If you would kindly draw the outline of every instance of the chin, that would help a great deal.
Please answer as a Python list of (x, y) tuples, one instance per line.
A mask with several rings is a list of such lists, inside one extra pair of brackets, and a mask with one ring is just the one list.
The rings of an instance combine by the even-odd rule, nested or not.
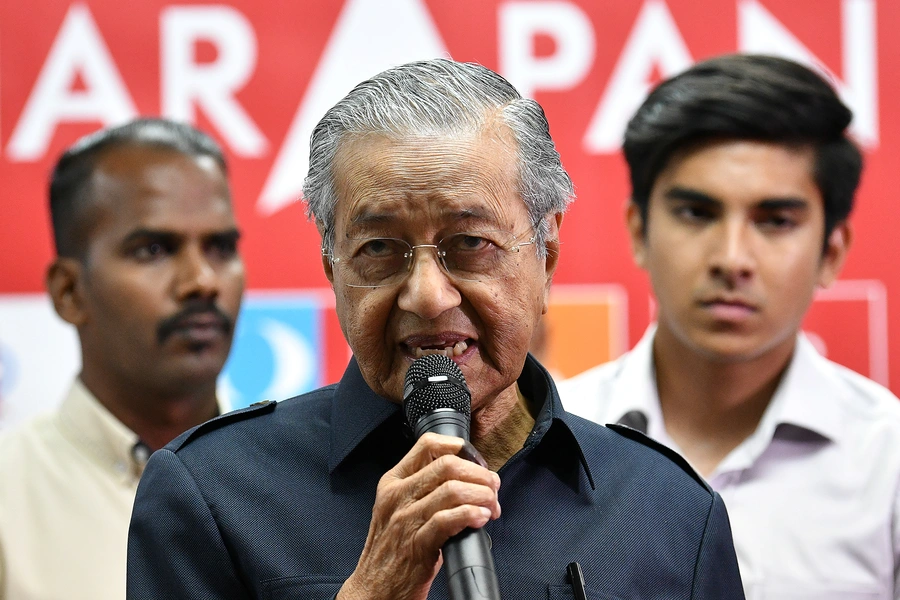
[(712, 340), (708, 343), (699, 346), (700, 352), (714, 362), (729, 364), (748, 362), (762, 357), (779, 345), (779, 340), (759, 340), (747, 335), (731, 335), (723, 338)]

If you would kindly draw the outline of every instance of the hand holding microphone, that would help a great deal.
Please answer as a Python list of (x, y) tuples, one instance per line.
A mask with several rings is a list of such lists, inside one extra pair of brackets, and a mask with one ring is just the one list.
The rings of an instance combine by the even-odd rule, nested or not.
[[(468, 444), (471, 406), (471, 396), (460, 368), (450, 359), (438, 353), (417, 359), (410, 367), (405, 378), (404, 395), (404, 410), (407, 420), (417, 439), (427, 432), (431, 432), (463, 438), (474, 453), (471, 458), (483, 466), (487, 466), (477, 452)], [(499, 600), (500, 596), (488, 535), (483, 529), (468, 528), (449, 539), (443, 548), (444, 564), (451, 600)]]
[[(368, 536), (357, 566), (340, 591), (338, 600), (368, 599), (425, 600), (436, 575), (442, 557), (452, 600), (499, 600), (487, 536), (480, 529), (487, 521), (501, 515), (497, 495), (500, 478), (486, 467), (474, 447), (464, 440), (468, 438), (470, 399), (462, 374), (452, 360), (440, 355), (431, 355), (415, 360), (406, 377), (404, 409), (415, 421), (416, 443), (397, 465), (388, 471), (379, 481)], [(429, 404), (445, 395), (452, 395), (453, 405)], [(443, 369), (433, 373), (432, 362), (443, 363)], [(466, 538), (461, 544), (451, 541), (458, 537)]]

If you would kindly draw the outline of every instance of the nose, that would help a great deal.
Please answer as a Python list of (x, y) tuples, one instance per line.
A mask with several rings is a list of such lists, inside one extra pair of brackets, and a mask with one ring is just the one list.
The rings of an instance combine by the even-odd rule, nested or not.
[(711, 253), (709, 263), (710, 273), (713, 278), (722, 279), (730, 286), (735, 286), (752, 278), (755, 270), (755, 264), (752, 246), (752, 225), (737, 219), (725, 220), (715, 234), (714, 247)]
[(177, 261), (176, 284), (175, 283), (176, 294), (179, 300), (195, 297), (214, 299), (219, 294), (219, 276), (214, 266), (210, 261), (203, 248), (190, 246), (183, 249)]
[(435, 318), (447, 310), (459, 305), (461, 301), (461, 294), (439, 262), (435, 246), (418, 246), (411, 259), (410, 272), (401, 285), (397, 305), (403, 310), (414, 314), (426, 320)]

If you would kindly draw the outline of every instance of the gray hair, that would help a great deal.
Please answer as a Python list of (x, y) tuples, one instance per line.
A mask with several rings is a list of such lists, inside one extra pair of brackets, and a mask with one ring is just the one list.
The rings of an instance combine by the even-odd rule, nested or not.
[(511, 84), (495, 72), (475, 63), (460, 63), (444, 58), (409, 63), (387, 70), (360, 84), (328, 111), (315, 128), (311, 136), (309, 171), (302, 187), (308, 213), (323, 229), (323, 248), (332, 251), (334, 244), (334, 222), (337, 197), (334, 184), (333, 163), (341, 143), (347, 135), (375, 133), (393, 136), (425, 136), (478, 131), (497, 114), (513, 133), (517, 146), (520, 195), (526, 205), (536, 236), (536, 244), (543, 256), (549, 227), (546, 216), (564, 212), (574, 195), (571, 179), (562, 166), (559, 154), (549, 133), (549, 126), (542, 107), (533, 100), (523, 98)]

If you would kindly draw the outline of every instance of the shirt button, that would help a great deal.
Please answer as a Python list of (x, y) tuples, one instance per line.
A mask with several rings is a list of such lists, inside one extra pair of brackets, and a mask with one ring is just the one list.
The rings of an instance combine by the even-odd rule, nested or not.
[(145, 465), (149, 458), (151, 453), (150, 449), (145, 443), (138, 442), (133, 448), (132, 453), (134, 460), (142, 466)]

